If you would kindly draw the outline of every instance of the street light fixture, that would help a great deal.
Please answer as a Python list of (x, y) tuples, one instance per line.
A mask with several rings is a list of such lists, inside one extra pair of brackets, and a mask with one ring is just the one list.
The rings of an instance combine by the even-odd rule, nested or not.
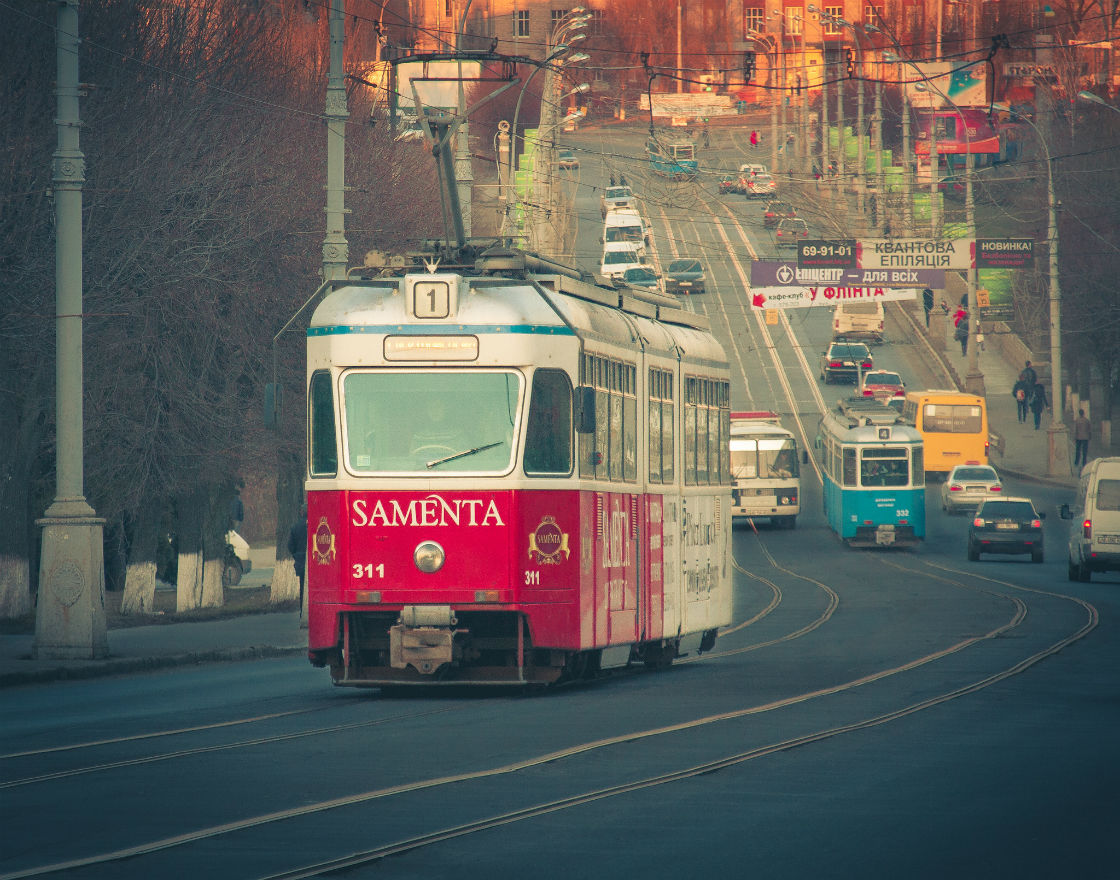
[(1061, 334), (1060, 316), (1061, 310), (1061, 295), (1059, 279), (1059, 245), (1057, 215), (1057, 203), (1053, 175), (1053, 158), (1047, 141), (1034, 123), (1026, 116), (1000, 104), (993, 104), (991, 109), (1009, 113), (1026, 123), (1035, 133), (1046, 156), (1048, 211), (1049, 285), (1050, 322), (1051, 409), (1052, 417), (1048, 433), (1048, 476), (1069, 476), (1068, 455), (1068, 433), (1062, 418), (1063, 413), (1061, 376), (1062, 371)]
[(1088, 91), (1083, 90), (1078, 92), (1076, 97), (1081, 101), (1096, 104), (1106, 108), (1116, 113), (1120, 114), (1120, 109), (1110, 104), (1098, 95)]

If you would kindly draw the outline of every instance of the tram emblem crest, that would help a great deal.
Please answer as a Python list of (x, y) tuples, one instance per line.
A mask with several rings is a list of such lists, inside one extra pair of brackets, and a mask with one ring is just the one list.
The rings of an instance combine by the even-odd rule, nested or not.
[(561, 564), (561, 553), (565, 561), (570, 554), (568, 533), (563, 532), (557, 525), (554, 517), (545, 515), (537, 527), (529, 536), (529, 545), (528, 554), (539, 565), (548, 565)]
[(335, 538), (328, 524), (326, 516), (320, 518), (320, 520), (313, 536), (312, 555), (317, 563), (323, 565), (331, 564), (337, 554)]

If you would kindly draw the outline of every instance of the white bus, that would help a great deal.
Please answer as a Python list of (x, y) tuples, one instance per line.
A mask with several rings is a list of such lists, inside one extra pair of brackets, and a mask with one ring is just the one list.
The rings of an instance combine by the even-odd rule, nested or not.
[(769, 517), (774, 525), (794, 528), (800, 507), (799, 451), (793, 434), (781, 426), (781, 419), (776, 413), (764, 411), (731, 412), (730, 451), (732, 486), (732, 513), (734, 517)]

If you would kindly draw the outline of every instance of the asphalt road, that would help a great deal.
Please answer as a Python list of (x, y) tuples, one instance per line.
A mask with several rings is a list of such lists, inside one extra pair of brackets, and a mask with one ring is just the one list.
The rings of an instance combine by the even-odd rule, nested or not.
[[(803, 472), (804, 506), (795, 531), (739, 524), (734, 539), (736, 625), (720, 636), (715, 652), (677, 662), (669, 671), (630, 675), (524, 698), (483, 691), (385, 698), (378, 693), (332, 690), (328, 676), (297, 657), (3, 691), (0, 878), (41, 876), (62, 865), (57, 877), (1116, 877), (1120, 818), (1120, 591), (1115, 576), (1067, 583), (1062, 552), (1040, 566), (1015, 558), (966, 562), (964, 518), (943, 515), (932, 490), (927, 497), (928, 540), (916, 551), (856, 551), (843, 547), (826, 527), (820, 510), (820, 482), (809, 465)], [(821, 410), (843, 392), (816, 380), (816, 357), (828, 339), (828, 314), (809, 309), (767, 326), (744, 298), (751, 253), (773, 254), (759, 205), (715, 194), (715, 178), (682, 185), (643, 178), (639, 161), (624, 167), (656, 230), (659, 259), (695, 254), (711, 265), (708, 293), (687, 305), (710, 316), (733, 360), (733, 408), (778, 410), (808, 444)], [(614, 155), (609, 167), (581, 154), (577, 255), (589, 268), (598, 258), (598, 189), (639, 153), (642, 131), (581, 135), (583, 146)], [(932, 380), (903, 325), (889, 325), (876, 364), (901, 371), (913, 388)], [(1056, 518), (1062, 493), (1031, 485), (1010, 485), (1049, 512), (1045, 541), (1059, 547), (1066, 524)], [(719, 134), (722, 160), (737, 167), (739, 152)]]

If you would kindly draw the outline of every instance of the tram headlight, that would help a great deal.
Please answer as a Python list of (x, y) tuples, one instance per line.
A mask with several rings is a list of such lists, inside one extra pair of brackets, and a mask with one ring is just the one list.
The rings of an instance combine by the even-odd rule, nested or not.
[(414, 552), (414, 562), (419, 571), (426, 573), (434, 573), (441, 569), (445, 561), (445, 553), (443, 548), (437, 543), (433, 541), (424, 541), (417, 546)]

